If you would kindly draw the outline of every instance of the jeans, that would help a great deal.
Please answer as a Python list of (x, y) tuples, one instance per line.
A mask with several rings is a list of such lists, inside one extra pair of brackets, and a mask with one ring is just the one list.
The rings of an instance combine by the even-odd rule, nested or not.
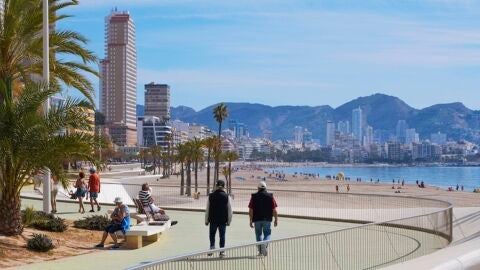
[[(271, 239), (271, 222), (269, 221), (259, 221), (255, 222), (255, 229), (256, 241), (258, 242), (263, 241), (267, 241)], [(266, 250), (267, 246), (268, 245), (259, 245), (258, 248), (260, 253), (264, 254)], [(262, 235), (263, 233), (263, 237), (262, 239)]]
[(220, 240), (220, 248), (224, 248), (225, 246), (225, 242), (226, 226), (228, 225), (224, 224), (220, 224), (210, 223), (209, 232), (210, 243), (210, 247), (211, 249), (215, 249), (215, 238), (217, 230), (218, 228)]

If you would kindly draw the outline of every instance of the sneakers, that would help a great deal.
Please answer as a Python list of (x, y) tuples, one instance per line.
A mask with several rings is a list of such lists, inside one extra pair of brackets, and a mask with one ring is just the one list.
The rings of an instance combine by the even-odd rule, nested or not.
[[(207, 255), (208, 257), (212, 257), (213, 255), (213, 253), (208, 253)], [(216, 248), (214, 247), (210, 247), (210, 250), (214, 250)]]
[(219, 256), (220, 258), (224, 258), (226, 256), (225, 253), (226, 252), (221, 251), (223, 252), (220, 252)]
[(113, 250), (118, 249), (121, 248), (119, 247), (121, 246), (117, 244), (111, 247), (111, 249), (115, 249)]
[(94, 247), (98, 248), (104, 248), (104, 245), (103, 244), (99, 244)]
[(171, 226), (174, 226), (178, 224), (178, 221), (171, 221)]
[(98, 211), (102, 210), (101, 209), (100, 205), (98, 205), (97, 210)]
[(88, 212), (93, 213), (95, 212), (95, 211), (93, 209)]

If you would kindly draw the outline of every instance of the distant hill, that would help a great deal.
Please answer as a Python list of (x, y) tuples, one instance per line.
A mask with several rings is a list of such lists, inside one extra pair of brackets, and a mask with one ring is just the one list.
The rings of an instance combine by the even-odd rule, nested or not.
[[(298, 125), (313, 131), (313, 137), (324, 142), (326, 122), (331, 119), (337, 122), (341, 120), (347, 120), (351, 122), (352, 110), (361, 107), (366, 114), (367, 122), (376, 129), (382, 129), (394, 132), (398, 120), (405, 119), (411, 128), (416, 128), (422, 138), (428, 138), (431, 133), (440, 131), (446, 133), (450, 138), (459, 139), (468, 139), (476, 141), (480, 136), (480, 111), (475, 111), (466, 107), (461, 103), (438, 104), (420, 110), (413, 108), (397, 97), (381, 94), (375, 94), (370, 96), (357, 98), (342, 105), (337, 108), (333, 108), (329, 106), (278, 106), (274, 107), (260, 104), (244, 103), (225, 103), (229, 109), (230, 119), (235, 119), (246, 124), (252, 136), (261, 136), (265, 130), (272, 130), (274, 139), (291, 139), (293, 135), (293, 128)], [(198, 123), (206, 125), (213, 129), (217, 129), (217, 124), (211, 115), (216, 104), (198, 111), (185, 106), (173, 107), (171, 111), (172, 119), (177, 119), (187, 122)], [(137, 105), (137, 113), (143, 116), (143, 106)]]

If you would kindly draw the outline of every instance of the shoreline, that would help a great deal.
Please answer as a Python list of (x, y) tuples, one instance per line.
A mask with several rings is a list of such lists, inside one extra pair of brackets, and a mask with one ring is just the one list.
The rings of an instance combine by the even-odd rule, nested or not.
[(438, 167), (453, 168), (461, 168), (480, 167), (480, 164), (466, 164), (462, 165), (454, 164), (432, 163), (416, 164), (401, 164), (379, 163), (361, 163), (349, 164), (339, 163), (317, 162), (265, 162), (243, 161), (237, 161), (234, 165), (240, 164), (244, 166), (258, 166), (263, 168), (282, 167), (291, 167), (295, 168), (300, 167), (307, 167), (330, 168), (380, 168), (384, 167), (393, 168), (434, 168)]

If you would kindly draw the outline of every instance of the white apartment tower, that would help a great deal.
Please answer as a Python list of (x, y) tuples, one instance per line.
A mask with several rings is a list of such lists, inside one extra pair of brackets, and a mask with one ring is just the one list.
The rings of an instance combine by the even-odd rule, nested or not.
[(105, 20), (105, 58), (100, 63), (101, 80), (100, 81), (100, 110), (105, 116), (106, 125), (113, 142), (120, 146), (132, 146), (137, 143), (136, 112), (136, 108), (137, 98), (136, 94), (137, 76), (137, 60), (135, 42), (135, 26), (133, 20), (128, 12), (119, 12), (115, 9)]
[(353, 110), (352, 113), (352, 132), (354, 136), (354, 138), (360, 143), (358, 144), (362, 144), (363, 138), (363, 125), (364, 127), (363, 118), (363, 112), (361, 108), (360, 107), (358, 108)]
[(335, 143), (335, 123), (332, 121), (327, 121), (326, 128), (326, 145), (329, 146), (334, 145)]

